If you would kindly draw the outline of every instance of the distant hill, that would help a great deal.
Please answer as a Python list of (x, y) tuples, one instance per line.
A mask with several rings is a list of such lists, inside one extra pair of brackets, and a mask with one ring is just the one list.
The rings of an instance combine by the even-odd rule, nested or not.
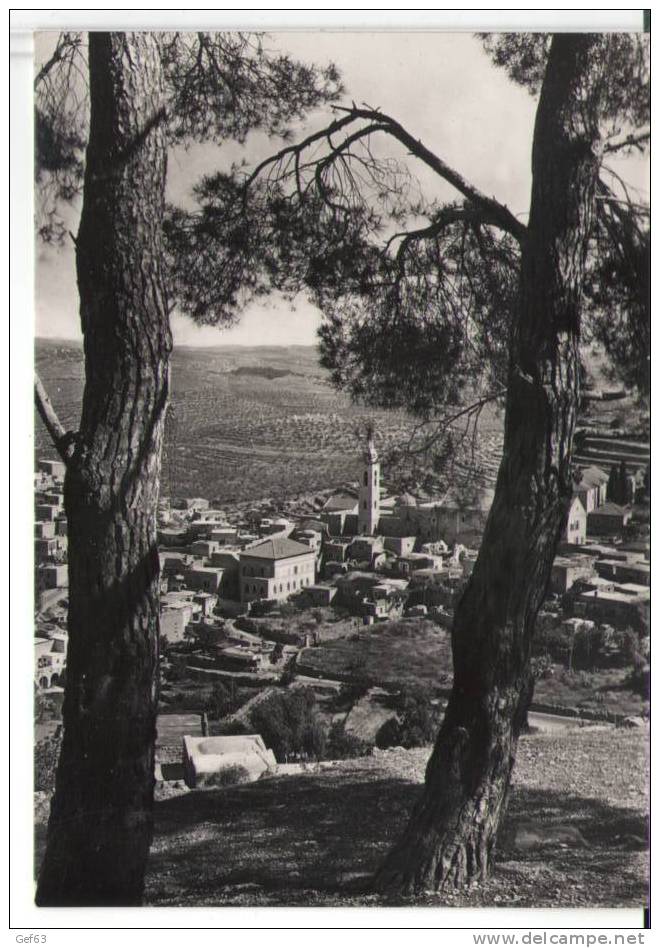
[[(369, 418), (375, 418), (381, 444), (405, 437), (410, 425), (404, 413), (383, 412), (352, 405), (349, 398), (330, 387), (327, 372), (319, 366), (317, 349), (310, 346), (274, 347), (216, 347), (209, 348), (175, 347), (172, 358), (172, 407), (166, 427), (163, 473), (163, 493), (203, 495), (224, 505), (266, 497), (277, 501), (301, 493), (314, 492), (358, 477), (361, 447), (357, 429)], [(66, 428), (77, 428), (84, 382), (82, 344), (58, 340), (37, 340), (35, 347), (36, 365)], [(36, 455), (53, 452), (47, 434), (37, 419)]]
[[(172, 357), (172, 407), (166, 427), (162, 490), (166, 494), (205, 496), (223, 506), (270, 497), (277, 507), (284, 499), (355, 481), (360, 470), (361, 434), (368, 419), (374, 420), (380, 452), (408, 440), (415, 422), (403, 412), (381, 411), (352, 404), (348, 396), (334, 390), (313, 346), (222, 346), (206, 348), (176, 347)], [(500, 412), (489, 404), (481, 414), (478, 439), (463, 439), (450, 474), (433, 471), (422, 459), (415, 470), (410, 462), (384, 468), (385, 479), (392, 491), (411, 490), (420, 496), (440, 490), (448, 477), (461, 479), (477, 466), (486, 485), (493, 486), (502, 450), (503, 419)], [(63, 340), (36, 340), (35, 363), (65, 426), (74, 430), (78, 426), (84, 381), (82, 344)], [(580, 421), (595, 431), (638, 430), (641, 415), (629, 396), (617, 402), (589, 402)], [(591, 354), (588, 364), (591, 385), (599, 385), (604, 376), (603, 357)], [(576, 459), (590, 464), (600, 460), (599, 441), (588, 441)], [(37, 419), (35, 449), (38, 456), (53, 452), (47, 434)], [(608, 444), (603, 456), (617, 455)]]

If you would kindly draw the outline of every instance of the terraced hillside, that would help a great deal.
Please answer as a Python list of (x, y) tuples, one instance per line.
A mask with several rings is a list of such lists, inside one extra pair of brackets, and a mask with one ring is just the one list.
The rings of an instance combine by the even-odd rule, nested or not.
[(624, 437), (602, 434), (586, 434), (583, 441), (574, 456), (576, 462), (583, 465), (595, 465), (601, 468), (606, 472), (614, 465), (624, 461), (631, 472), (635, 472), (639, 468), (645, 468), (650, 460), (650, 443), (641, 437), (636, 439), (629, 436)]

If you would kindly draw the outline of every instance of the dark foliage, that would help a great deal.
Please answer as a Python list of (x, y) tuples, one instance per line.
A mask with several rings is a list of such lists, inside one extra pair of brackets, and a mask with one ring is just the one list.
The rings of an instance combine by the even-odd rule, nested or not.
[(394, 746), (409, 748), (427, 745), (433, 741), (440, 723), (441, 712), (432, 701), (432, 694), (422, 689), (402, 691), (395, 703), (399, 720), (393, 718), (387, 721), (378, 732), (376, 739), (377, 746), (383, 748)]
[(332, 724), (328, 735), (325, 753), (327, 759), (337, 760), (358, 758), (370, 755), (374, 749), (372, 744), (344, 730), (343, 722), (337, 721)]
[(621, 460), (620, 464), (612, 466), (608, 480), (607, 487), (607, 499), (617, 504), (624, 505), (631, 503), (634, 499), (634, 491), (629, 479), (627, 467), (625, 460)]
[(206, 710), (211, 718), (219, 719), (236, 711), (244, 703), (244, 699), (240, 697), (233, 682), (229, 685), (219, 682), (215, 682), (212, 687), (210, 695), (206, 706)]
[[(334, 100), (343, 92), (338, 73), (332, 64), (320, 68), (295, 61), (268, 48), (265, 36), (241, 32), (221, 33), (201, 32), (164, 32), (159, 35), (165, 83), (163, 114), (156, 120), (166, 122), (170, 142), (185, 145), (195, 142), (235, 140), (243, 142), (250, 131), (257, 130), (287, 138), (289, 123), (315, 107)], [(81, 33), (60, 33), (50, 59), (40, 67), (35, 77), (35, 144), (36, 172), (40, 202), (40, 236), (47, 241), (61, 241), (67, 233), (60, 215), (61, 202), (70, 202), (81, 192), (84, 172), (84, 155), (89, 127), (89, 109), (86, 35)]]
[(311, 689), (278, 690), (256, 706), (250, 713), (250, 726), (249, 730), (242, 722), (229, 722), (219, 726), (220, 733), (259, 733), (267, 747), (272, 749), (278, 762), (285, 762), (290, 758), (320, 759), (324, 755), (326, 737), (324, 728), (318, 714), (315, 695)]

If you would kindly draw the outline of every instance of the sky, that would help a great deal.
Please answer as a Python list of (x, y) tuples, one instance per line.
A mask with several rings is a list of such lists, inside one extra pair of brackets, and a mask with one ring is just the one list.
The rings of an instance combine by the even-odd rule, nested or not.
[[(513, 84), (487, 57), (479, 40), (469, 33), (416, 32), (315, 32), (270, 33), (269, 47), (287, 52), (302, 61), (322, 64), (332, 61), (339, 67), (346, 90), (345, 101), (377, 107), (401, 122), (407, 130), (486, 194), (492, 195), (525, 220), (529, 205), (531, 148), (536, 101), (523, 89)], [(302, 295), (292, 305), (276, 297), (247, 307), (238, 325), (230, 328), (197, 327), (185, 315), (174, 313), (172, 319), (175, 345), (269, 345), (314, 344), (321, 314)], [(36, 247), (35, 335), (80, 339), (73, 242), (59, 249)], [(168, 199), (190, 206), (192, 188), (202, 174), (228, 168), (232, 161), (245, 157), (251, 165), (278, 149), (278, 141), (261, 134), (250, 136), (244, 148), (233, 143), (172, 149), (168, 165)], [(423, 166), (410, 160), (409, 165), (426, 196), (455, 199), (457, 194)], [(293, 126), (295, 137), (328, 123), (328, 110), (311, 115), (305, 123)], [(649, 174), (645, 160), (628, 166), (626, 178), (644, 189)], [(36, 62), (47, 54), (53, 35), (42, 35), (36, 41)], [(79, 208), (71, 210), (67, 224), (75, 234)], [(395, 145), (392, 154), (405, 159), (405, 153)]]

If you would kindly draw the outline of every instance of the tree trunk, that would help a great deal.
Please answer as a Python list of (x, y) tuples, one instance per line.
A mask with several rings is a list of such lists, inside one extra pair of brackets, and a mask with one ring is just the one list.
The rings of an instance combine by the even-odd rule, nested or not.
[(69, 638), (64, 709), (64, 734), (48, 830), (47, 847), (37, 890), (38, 905), (135, 905), (141, 902), (146, 861), (152, 836), (155, 722), (158, 688), (158, 565), (156, 522), (162, 438), (167, 399), (171, 340), (161, 267), (166, 148), (162, 119), (162, 73), (157, 37), (147, 33), (89, 33), (89, 61), (91, 111), (82, 214), (76, 249), (86, 376), (80, 432), (67, 469), (64, 492), (69, 536)]
[(473, 574), (456, 612), (452, 633), (454, 684), (444, 721), (427, 768), (425, 788), (400, 842), (393, 848), (373, 882), (376, 890), (398, 894), (457, 887), (485, 878), (491, 866), (498, 829), (505, 809), (518, 738), (531, 695), (530, 652), (536, 616), (547, 590), (551, 566), (572, 493), (570, 453), (579, 395), (579, 320), (583, 277), (599, 166), (598, 88), (593, 49), (598, 40), (592, 35), (566, 34), (553, 38), (536, 118), (532, 160), (533, 180), (529, 226), (522, 252), (519, 302), (511, 339), (503, 457), (498, 476), (494, 500)]

